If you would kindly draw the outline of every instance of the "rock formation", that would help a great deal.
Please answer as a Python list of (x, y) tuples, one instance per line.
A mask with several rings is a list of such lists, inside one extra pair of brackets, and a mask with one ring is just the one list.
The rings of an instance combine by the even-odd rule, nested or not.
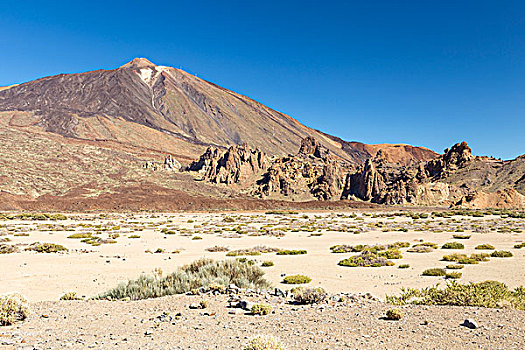
[(161, 170), (166, 170), (177, 171), (181, 169), (181, 165), (175, 158), (170, 155), (167, 155), (164, 160), (165, 161), (161, 164), (160, 164), (154, 161), (148, 161), (143, 164), (143, 168), (148, 169), (150, 169), (154, 171)]
[(252, 176), (259, 174), (267, 168), (268, 164), (265, 154), (258, 149), (251, 149), (248, 145), (244, 144), (240, 146), (232, 146), (225, 151), (214, 147), (209, 147), (203, 155), (196, 161), (190, 164), (186, 170), (200, 172), (202, 175), (202, 179), (210, 182), (217, 183), (232, 184), (241, 182)]

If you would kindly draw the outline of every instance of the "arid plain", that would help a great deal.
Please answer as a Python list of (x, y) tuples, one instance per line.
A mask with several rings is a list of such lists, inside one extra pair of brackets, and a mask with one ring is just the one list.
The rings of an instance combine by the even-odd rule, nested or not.
[[(285, 275), (301, 274), (311, 278), (310, 286), (320, 286), (331, 292), (368, 292), (380, 298), (399, 292), (401, 287), (419, 288), (445, 282), (444, 277), (422, 276), (423, 271), (430, 268), (445, 268), (455, 261), (443, 261), (443, 256), (456, 253), (469, 255), (479, 253), (491, 254), (495, 251), (510, 251), (511, 257), (489, 257), (483, 262), (463, 265), (459, 282), (494, 280), (502, 282), (513, 288), (522, 284), (525, 279), (525, 249), (514, 248), (525, 241), (525, 220), (498, 215), (433, 215), (429, 213), (406, 212), (312, 212), (267, 214), (263, 212), (140, 214), (68, 214), (66, 220), (22, 220), (18, 218), (1, 221), (0, 230), (2, 244), (16, 247), (17, 252), (0, 255), (0, 271), (3, 282), (0, 286), (0, 293), (20, 292), (31, 301), (56, 300), (66, 292), (77, 292), (79, 296), (92, 297), (142, 274), (152, 274), (154, 270), (170, 273), (180, 266), (202, 257), (217, 259), (245, 258), (260, 266), (263, 261), (272, 261), (275, 265), (263, 268), (266, 277), (276, 288), (287, 289), (291, 288), (282, 282)], [(401, 258), (389, 259), (394, 265), (378, 267), (353, 267), (337, 265), (342, 260), (360, 254), (359, 245), (383, 245), (384, 251), (393, 248), (401, 253)], [(56, 253), (42, 253), (28, 250), (35, 242), (59, 244), (68, 250)], [(464, 245), (463, 249), (442, 249), (448, 241)], [(306, 254), (280, 255), (279, 250), (301, 250)], [(417, 252), (410, 251), (422, 244), (430, 248)], [(483, 244), (491, 245), (493, 249), (480, 249)], [(330, 248), (342, 244), (345, 249)], [(394, 248), (386, 246), (398, 242)]]

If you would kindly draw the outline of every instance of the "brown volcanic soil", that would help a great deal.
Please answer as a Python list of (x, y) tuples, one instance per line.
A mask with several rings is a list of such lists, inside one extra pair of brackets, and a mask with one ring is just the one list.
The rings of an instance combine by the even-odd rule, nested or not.
[(134, 211), (145, 210), (171, 211), (178, 210), (206, 210), (210, 209), (223, 210), (253, 210), (276, 209), (353, 209), (360, 208), (364, 209), (381, 208), (375, 204), (347, 200), (343, 201), (316, 201), (300, 202), (254, 199), (249, 197), (225, 198), (215, 198), (200, 196), (193, 196), (184, 191), (163, 188), (151, 183), (145, 183), (131, 186), (115, 188), (112, 192), (93, 197), (83, 197), (81, 188), (62, 196), (44, 195), (32, 200), (26, 196), (18, 196), (0, 191), (0, 210), (28, 210), (51, 211), (113, 211), (130, 210)]
[[(245, 297), (252, 302), (261, 301), (271, 304), (276, 312), (267, 316), (253, 316), (239, 310), (227, 308), (227, 296), (206, 296), (210, 306), (203, 310), (189, 310), (188, 305), (200, 301), (202, 296), (174, 296), (134, 302), (110, 302), (110, 301), (42, 302), (31, 305), (32, 314), (25, 323), (0, 328), (0, 349), (242, 349), (248, 338), (263, 333), (280, 337), (287, 349), (523, 349), (525, 347), (525, 312), (505, 309), (483, 309), (469, 307), (404, 306), (400, 308), (405, 315), (401, 321), (384, 321), (385, 312), (393, 306), (381, 302), (368, 301), (363, 297), (349, 298), (348, 302), (330, 302), (321, 306), (297, 306), (284, 303), (284, 300), (266, 295)], [(472, 330), (460, 325), (467, 317), (478, 322), (478, 328)], [(157, 317), (168, 311), (171, 316), (182, 315), (168, 322), (160, 322)], [(230, 314), (229, 311), (238, 310), (239, 314)]]

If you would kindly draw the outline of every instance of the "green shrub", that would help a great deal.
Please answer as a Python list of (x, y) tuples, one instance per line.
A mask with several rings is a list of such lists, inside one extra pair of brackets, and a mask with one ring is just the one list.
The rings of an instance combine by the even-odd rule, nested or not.
[(277, 253), (277, 255), (300, 255), (307, 254), (307, 251), (305, 250), (279, 250)]
[(4, 244), (0, 244), (0, 254), (8, 254), (18, 252), (18, 247), (14, 245)]
[(468, 258), (466, 254), (453, 253), (453, 254), (446, 255), (442, 257), (442, 260), (445, 261), (450, 261), (457, 262), (460, 260)]
[[(454, 234), (453, 237), (453, 238), (458, 239), (470, 239), (471, 237), (471, 235), (458, 234)], [(457, 231), (455, 232), (460, 232), (458, 231)]]
[(272, 261), (266, 261), (262, 262), (261, 266), (264, 267), (269, 267), (274, 266), (274, 262)]
[(18, 321), (22, 321), (26, 319), (29, 314), (29, 308), (26, 299), (22, 296), (18, 294), (10, 294), (12, 295), (0, 296), (0, 326), (8, 326), (13, 324)]
[(462, 258), (464, 259), (459, 259), (457, 262), (460, 264), (466, 265), (473, 264), (478, 264), (479, 262), (478, 260), (470, 258)]
[(476, 246), (475, 249), (478, 250), (494, 250), (495, 248), (495, 247), (489, 244), (483, 244)]
[(447, 242), (440, 248), (445, 249), (464, 249), (464, 245), (462, 243), (456, 242)]
[(445, 269), (441, 268), (430, 268), (432, 269), (427, 269), (423, 271), (422, 275), (425, 276), (445, 276), (446, 274), (446, 273)]
[(462, 273), (460, 272), (449, 272), (451, 273), (446, 273), (445, 278), (448, 279), (458, 279), (462, 277)]
[(81, 239), (90, 238), (92, 235), (92, 233), (77, 233), (70, 235), (66, 238), (75, 239)]
[(311, 282), (311, 278), (307, 277), (309, 276), (299, 275), (292, 275), (284, 277), (282, 283), (289, 284), (304, 284), (309, 283)]
[(519, 249), (524, 248), (525, 246), (525, 242), (522, 243), (514, 245), (514, 248)]
[(388, 250), (380, 252), (377, 253), (377, 256), (386, 258), (387, 259), (402, 259), (402, 255), (400, 251), (397, 249), (388, 249)]
[(234, 284), (241, 288), (261, 289), (270, 287), (270, 283), (263, 278), (264, 274), (260, 267), (241, 262), (231, 259), (220, 261), (215, 261), (211, 259), (204, 258), (179, 268), (173, 273), (169, 274), (165, 277), (151, 276), (142, 275), (138, 279), (119, 284), (117, 287), (99, 295), (96, 299), (104, 299), (119, 300), (125, 298), (136, 300), (159, 297), (170, 295), (186, 293), (192, 290), (202, 287), (220, 286), (224, 289), (227, 285)]
[(82, 298), (78, 296), (76, 292), (70, 292), (66, 293), (60, 297), (60, 300), (82, 300)]
[(403, 316), (401, 310), (394, 308), (395, 309), (391, 309), (387, 310), (385, 319), (386, 318), (388, 320), (396, 320), (394, 321), (401, 320)]
[(267, 304), (263, 304), (257, 303), (259, 304), (254, 304), (251, 308), (251, 313), (255, 315), (267, 315), (273, 311), (271, 310), (273, 310), (271, 306)]
[(455, 281), (449, 281), (444, 288), (440, 289), (438, 285), (432, 287), (420, 289), (402, 288), (399, 296), (387, 296), (387, 302), (397, 305), (411, 304), (430, 305), (443, 305), (464, 306), (485, 307), (494, 308), (509, 305), (514, 308), (520, 310), (525, 310), (525, 287), (519, 287), (511, 291), (504, 283), (493, 281), (488, 281), (476, 283), (462, 284)]
[(310, 304), (319, 303), (325, 300), (328, 295), (324, 289), (320, 287), (314, 288), (297, 287), (290, 290), (293, 294), (295, 302), (299, 304)]
[(512, 252), (508, 251), (493, 251), (490, 256), (493, 257), (500, 257), (502, 258), (511, 257), (513, 256)]
[(52, 243), (39, 243), (37, 242), (32, 244), (25, 250), (30, 250), (35, 251), (39, 253), (54, 253), (62, 251), (67, 251), (68, 249), (61, 245)]
[(127, 238), (132, 239), (138, 239), (142, 237), (139, 235), (131, 235)]
[(463, 269), (464, 267), (464, 265), (460, 264), (450, 264), (452, 265), (447, 265), (446, 268), (449, 269)]
[(268, 335), (258, 335), (258, 336), (251, 338), (248, 342), (244, 347), (243, 350), (286, 350), (279, 339), (275, 337)]
[(484, 253), (480, 253), (478, 254), (471, 254), (470, 259), (472, 259), (481, 262), (485, 262), (490, 260), (490, 254)]
[(383, 257), (380, 257), (373, 253), (369, 251), (365, 251), (359, 255), (350, 257), (351, 258), (344, 259), (338, 262), (338, 266), (357, 267), (376, 267), (389, 266), (393, 266), (394, 264), (393, 262)]
[(400, 269), (407, 269), (411, 266), (408, 264), (402, 264), (397, 267)]

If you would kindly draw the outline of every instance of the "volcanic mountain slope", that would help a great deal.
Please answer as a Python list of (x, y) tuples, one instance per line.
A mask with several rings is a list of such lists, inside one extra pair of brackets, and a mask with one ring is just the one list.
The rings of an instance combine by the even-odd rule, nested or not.
[(198, 78), (181, 70), (164, 66), (158, 66), (143, 58), (138, 58), (117, 69), (101, 70), (78, 74), (61, 74), (14, 86), (0, 91), (0, 111), (27, 112), (32, 118), (30, 125), (65, 137), (96, 141), (107, 141), (174, 154), (178, 160), (185, 162), (197, 158), (209, 145), (221, 148), (245, 143), (258, 148), (269, 155), (284, 155), (296, 152), (303, 138), (310, 136), (318, 140), (336, 156), (353, 163), (361, 163), (376, 154), (379, 148), (395, 162), (406, 164), (434, 158), (438, 155), (429, 149), (400, 145), (367, 145), (356, 142), (347, 142), (304, 126), (294, 119), (267, 107), (251, 99)]

